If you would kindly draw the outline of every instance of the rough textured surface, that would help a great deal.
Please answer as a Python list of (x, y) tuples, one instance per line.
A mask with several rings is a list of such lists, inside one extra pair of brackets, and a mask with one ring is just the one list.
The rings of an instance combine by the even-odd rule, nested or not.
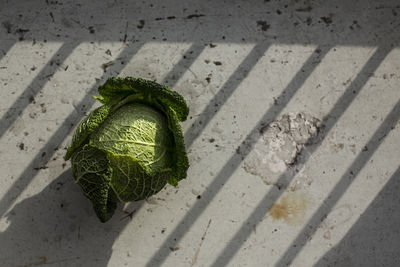
[[(281, 175), (293, 176), (301, 170), (302, 165), (297, 163), (300, 153), (308, 153), (304, 151), (305, 146), (313, 144), (317, 140), (317, 136), (320, 130), (321, 124), (320, 120), (304, 113), (298, 113), (296, 114), (284, 114), (280, 119), (260, 128), (249, 140), (249, 144), (251, 144), (252, 148), (244, 148), (251, 151), (243, 162), (243, 167), (246, 172), (259, 176), (267, 185), (275, 184), (279, 189), (282, 185), (276, 183)], [(311, 179), (305, 179), (304, 182), (310, 185)], [(300, 181), (296, 181), (296, 186), (299, 186)]]
[[(400, 60), (400, 5), (396, 0), (271, 1), (202, 1), (152, 0), (143, 2), (123, 0), (101, 1), (3, 0), (0, 9), (0, 266), (145, 266), (353, 266), (398, 266), (400, 258), (399, 168)], [(142, 77), (170, 85), (188, 100), (190, 113), (183, 127), (191, 164), (187, 179), (176, 188), (169, 186), (150, 199), (119, 208), (107, 224), (99, 223), (90, 204), (73, 181), (69, 163), (64, 161), (65, 147), (70, 144), (72, 132), (83, 116), (96, 107), (92, 96), (108, 77), (117, 75)], [(301, 113), (317, 118), (323, 125), (314, 142), (305, 146), (285, 171), (276, 173), (257, 164), (256, 150), (278, 143), (261, 141), (260, 128), (282, 122), (283, 115)], [(287, 142), (278, 153), (280, 159), (291, 163), (295, 144)], [(260, 174), (254, 175), (245, 171), (246, 164), (256, 168)], [(279, 137), (288, 140), (288, 135), (278, 132)], [(261, 170), (272, 173), (268, 178)]]

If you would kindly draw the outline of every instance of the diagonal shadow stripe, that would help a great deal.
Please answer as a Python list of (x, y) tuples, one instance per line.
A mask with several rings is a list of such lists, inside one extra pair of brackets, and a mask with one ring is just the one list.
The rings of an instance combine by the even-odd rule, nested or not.
[(216, 113), (218, 112), (228, 99), (238, 87), (240, 84), (247, 76), (267, 50), (270, 45), (269, 43), (261, 42), (254, 46), (250, 52), (246, 57), (240, 64), (235, 71), (229, 78), (200, 114), (193, 123), (193, 127), (192, 127), (186, 132), (184, 137), (185, 141), (187, 147), (190, 147), (196, 139), (197, 139)]
[(360, 172), (370, 159), (379, 146), (387, 136), (389, 132), (393, 129), (399, 120), (400, 116), (400, 99), (392, 110), (387, 116), (380, 126), (373, 135), (366, 145), (368, 149), (367, 151), (360, 152), (357, 157), (343, 175), (339, 181), (331, 191), (327, 197), (322, 201), (322, 205), (317, 210), (302, 230), (290, 245), (275, 266), (288, 266), (295, 258), (306, 244), (308, 240), (312, 237), (321, 224), (350, 186)]
[(293, 78), (285, 89), (281, 94), (278, 99), (279, 104), (270, 107), (263, 116), (262, 118), (255, 128), (254, 127), (239, 147), (250, 147), (249, 151), (244, 151), (244, 156), (235, 153), (226, 163), (208, 187), (209, 189), (202, 194), (202, 199), (196, 203), (187, 213), (177, 226), (163, 243), (159, 249), (152, 257), (146, 265), (148, 267), (160, 266), (166, 259), (171, 251), (169, 250), (170, 244), (178, 243), (190, 229), (207, 207), (208, 203), (212, 201), (219, 191), (238, 167), (244, 158), (251, 150), (251, 146), (255, 145), (251, 143), (251, 137), (257, 132), (260, 125), (267, 121), (272, 121), (285, 107), (310, 75), (315, 69), (318, 63), (327, 53), (331, 48), (330, 46), (323, 48), (319, 46), (307, 60)]
[(9, 128), (16, 120), (22, 113), (29, 104), (33, 101), (35, 97), (48, 81), (48, 77), (51, 77), (59, 68), (59, 67), (74, 50), (78, 43), (64, 43), (56, 52), (48, 62), (27, 87), (24, 91), (5, 113), (0, 120), (0, 139)]
[[(278, 179), (277, 184), (282, 185), (281, 190), (270, 190), (264, 197), (245, 222), (240, 229), (228, 243), (223, 251), (211, 266), (226, 266), (250, 235), (253, 231), (253, 227), (257, 225), (265, 216), (269, 210), (270, 206), (279, 199), (294, 176), (290, 177), (290, 173), (284, 173)], [(344, 113), (353, 101), (369, 79), (371, 73), (375, 72), (378, 67), (391, 50), (390, 48), (385, 48), (379, 47), (370, 58), (344, 93), (338, 100), (328, 114), (323, 120), (324, 129), (325, 136), (329, 132)], [(320, 139), (320, 142), (309, 148), (308, 153), (304, 157), (303, 162), (306, 163), (322, 142)]]
[[(39, 168), (47, 163), (51, 159), (61, 142), (69, 135), (73, 128), (72, 126), (79, 122), (82, 116), (77, 116), (75, 112), (71, 112), (53, 135), (49, 139), (46, 144), (37, 154), (25, 169), (23, 173), (17, 178), (13, 184), (0, 201), (0, 216), (3, 216), (7, 209), (12, 205), (23, 190), (25, 189), (38, 173), (34, 168)], [(116, 64), (108, 68), (108, 70), (95, 85), (91, 88), (89, 92), (75, 108), (83, 114), (91, 108), (95, 102), (92, 96), (95, 92), (100, 84), (112, 74), (115, 73), (119, 73), (125, 65), (120, 64)], [(120, 53), (119, 58), (123, 58), (128, 62), (137, 52), (141, 47), (141, 43), (134, 46), (128, 46)], [(45, 155), (42, 158), (41, 155)]]
[(181, 76), (191, 67), (194, 62), (200, 55), (204, 50), (205, 46), (198, 43), (193, 43), (185, 52), (182, 56), (178, 63), (173, 66), (173, 67), (161, 82), (163, 84), (165, 84), (171, 87), (171, 88), (175, 86)]

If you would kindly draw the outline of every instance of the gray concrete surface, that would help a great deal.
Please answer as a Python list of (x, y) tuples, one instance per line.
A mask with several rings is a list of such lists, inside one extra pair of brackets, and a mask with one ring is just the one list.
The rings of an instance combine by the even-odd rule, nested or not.
[[(1, 0), (0, 5), (0, 113), (0, 266), (351, 266), (399, 266), (400, 256), (399, 135), (400, 94), (400, 2), (395, 0), (373, 1), (291, 1), (172, 1), (79, 1), (31, 0), (11, 1)], [(75, 126), (96, 104), (92, 98), (100, 84), (114, 75), (144, 77), (170, 85), (185, 97), (190, 107), (190, 118), (183, 125), (191, 165), (187, 179), (176, 188), (168, 186), (155, 196), (145, 201), (120, 206), (112, 220), (104, 224), (98, 221), (89, 203), (72, 180), (70, 166), (63, 158)]]

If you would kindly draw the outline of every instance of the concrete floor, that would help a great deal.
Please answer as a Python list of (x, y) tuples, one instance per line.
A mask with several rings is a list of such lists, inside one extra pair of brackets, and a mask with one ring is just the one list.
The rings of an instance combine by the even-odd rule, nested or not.
[[(2, 0), (0, 6), (0, 171), (0, 266), (288, 266), (400, 266), (400, 171), (399, 167), (400, 147), (400, 2), (395, 0), (372, 1), (299, 1), (295, 0), (273, 1), (180, 1), (174, 0), (128, 1), (44, 1), (32, 0), (10, 1)], [(155, 196), (145, 201), (120, 206), (112, 220), (102, 225), (96, 218), (90, 204), (73, 181), (69, 162), (64, 162), (65, 148), (70, 142), (73, 131), (84, 115), (97, 106), (92, 97), (106, 78), (117, 75), (149, 78), (171, 86), (185, 97), (190, 107), (190, 117), (183, 125), (191, 165), (187, 179), (176, 188), (168, 186)]]

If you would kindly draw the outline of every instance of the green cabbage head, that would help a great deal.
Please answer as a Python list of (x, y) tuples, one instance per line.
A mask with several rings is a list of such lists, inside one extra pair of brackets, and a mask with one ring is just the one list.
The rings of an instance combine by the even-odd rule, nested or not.
[(100, 96), (96, 97), (103, 105), (91, 112), (78, 126), (73, 136), (72, 143), (67, 151), (66, 160), (71, 159), (74, 179), (88, 199), (92, 202), (94, 210), (101, 222), (105, 222), (111, 218), (119, 202), (125, 202), (141, 200), (159, 192), (167, 183), (176, 186), (181, 179), (186, 178), (186, 172), (189, 166), (182, 131), (179, 122), (186, 120), (189, 110), (183, 97), (176, 92), (167, 87), (151, 81), (129, 77), (125, 78), (110, 78), (99, 89)]

